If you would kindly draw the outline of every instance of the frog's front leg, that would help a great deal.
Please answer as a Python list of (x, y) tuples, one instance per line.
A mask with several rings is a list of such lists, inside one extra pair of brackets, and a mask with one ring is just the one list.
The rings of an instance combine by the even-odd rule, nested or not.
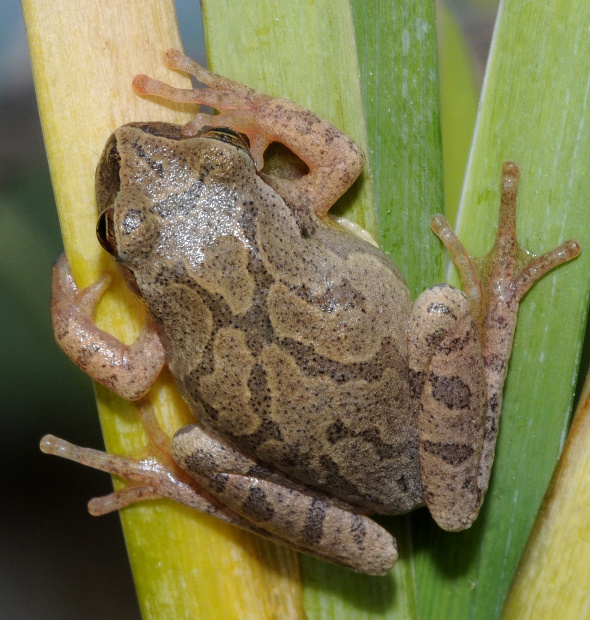
[(416, 303), (412, 316), (409, 355), (415, 397), (418, 401), (417, 425), (420, 437), (420, 462), (425, 501), (437, 522), (445, 529), (455, 530), (468, 528), (477, 515), (488, 485), (497, 437), (503, 387), (512, 345), (520, 301), (535, 282), (553, 268), (577, 256), (581, 250), (578, 243), (570, 240), (553, 250), (531, 260), (516, 240), (516, 196), (519, 168), (514, 162), (505, 162), (502, 171), (502, 191), (499, 224), (494, 248), (484, 259), (476, 263), (466, 252), (442, 215), (433, 217), (432, 228), (449, 250), (459, 270), (465, 294), (448, 287), (437, 287), (423, 294)]
[(361, 149), (347, 136), (312, 112), (289, 100), (272, 97), (210, 72), (177, 50), (168, 50), (165, 55), (165, 64), (170, 68), (188, 72), (210, 88), (200, 89), (177, 89), (144, 75), (137, 75), (133, 83), (135, 91), (140, 94), (159, 96), (173, 101), (197, 103), (210, 106), (220, 111), (220, 115), (199, 114), (182, 129), (183, 136), (192, 136), (204, 127), (228, 127), (246, 134), (250, 141), (250, 150), (260, 172), (264, 166), (264, 152), (271, 143), (277, 142), (283, 144), (302, 160), (309, 169), (309, 173), (286, 178), (270, 175), (267, 180), (288, 204), (301, 206), (306, 204), (311, 205), (319, 217), (323, 217), (340, 196), (353, 184), (364, 164), (364, 155)]
[(155, 326), (149, 321), (135, 342), (130, 345), (125, 344), (96, 326), (93, 321), (94, 312), (104, 290), (108, 286), (110, 279), (105, 275), (92, 285), (82, 290), (78, 289), (74, 281), (67, 257), (63, 253), (56, 262), (53, 269), (51, 313), (54, 332), (58, 344), (71, 360), (95, 380), (101, 383), (124, 398), (131, 400), (137, 400), (146, 393), (156, 380), (165, 363), (165, 351)]

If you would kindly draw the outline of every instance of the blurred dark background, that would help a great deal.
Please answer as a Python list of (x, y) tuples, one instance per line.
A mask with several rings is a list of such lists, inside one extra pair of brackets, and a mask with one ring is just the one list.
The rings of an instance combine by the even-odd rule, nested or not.
[[(0, 547), (0, 617), (4, 620), (27, 618), (66, 619), (140, 618), (117, 514), (96, 519), (87, 515), (86, 500), (111, 491), (110, 479), (106, 475), (39, 453), (38, 442), (47, 431), (79, 444), (98, 448), (103, 446), (90, 380), (61, 354), (53, 340), (49, 317), (50, 273), (53, 260), (63, 251), (36, 104), (24, 27), (19, 0), (0, 1), (0, 440), (0, 473), (2, 480)], [(493, 21), (493, 8), (484, 0), (478, 11), (459, 11), (478, 65), (483, 68)], [(205, 62), (198, 1), (176, 0), (186, 52), (201, 62)]]

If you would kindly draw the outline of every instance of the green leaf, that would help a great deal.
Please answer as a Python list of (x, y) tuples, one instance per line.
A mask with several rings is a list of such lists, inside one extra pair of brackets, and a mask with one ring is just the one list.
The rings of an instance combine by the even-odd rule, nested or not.
[(409, 2), (367, 0), (354, 0), (352, 4), (361, 70), (361, 81), (367, 122), (370, 161), (373, 172), (378, 213), (381, 245), (386, 253), (390, 254), (407, 278), (410, 288), (414, 295), (442, 279), (440, 243), (429, 229), (429, 221), (432, 215), (443, 210), (442, 164), (436, 21), (433, 0)]
[(441, 104), (445, 201), (445, 214), (450, 223), (455, 223), (456, 216), (460, 198), (475, 124), (479, 94), (474, 73), (473, 65), (465, 39), (452, 13), (446, 6), (439, 4), (437, 8), (439, 40), (439, 55), (441, 90)]
[[(506, 160), (517, 160), (522, 170), (518, 199), (517, 227), (522, 246), (538, 254), (547, 250), (574, 236), (587, 249), (589, 240), (587, 209), (590, 181), (585, 169), (590, 153), (590, 133), (586, 124), (590, 79), (590, 42), (587, 36), (590, 19), (590, 5), (582, 0), (521, 3), (517, 0), (503, 2), (489, 61), (459, 217), (459, 235), (472, 254), (481, 255), (490, 248), (497, 220), (501, 163)], [(471, 530), (461, 534), (446, 534), (427, 527), (422, 533), (421, 551), (416, 558), (416, 574), (419, 581), (421, 618), (498, 618), (505, 596), (567, 432), (585, 323), (588, 290), (588, 251), (581, 256), (568, 266), (560, 267), (537, 284), (522, 303), (505, 393), (505, 401), (491, 485), (480, 517)]]
[[(415, 292), (442, 279), (442, 256), (439, 243), (427, 226), (431, 215), (443, 209), (442, 172), (434, 2), (427, 0), (406, 9), (397, 3), (355, 2), (353, 8), (362, 68), (365, 107), (370, 126), (369, 151), (379, 211), (379, 237), (385, 250), (393, 255), (409, 278)], [(262, 90), (292, 99), (308, 107), (341, 128), (366, 149), (355, 40), (349, 3), (345, 0), (290, 3), (277, 3), (259, 0), (245, 4), (226, 1), (202, 3), (209, 63), (213, 69)], [(366, 577), (302, 556), (300, 560), (306, 613), (309, 618), (331, 617), (346, 618), (379, 617), (394, 610), (415, 618), (411, 553), (403, 547), (404, 559), (387, 578)], [(351, 193), (355, 203), (347, 205), (344, 213), (378, 236), (369, 175), (366, 171), (361, 191)], [(404, 518), (395, 523), (403, 545), (409, 522)], [(398, 240), (421, 240), (406, 245)]]
[[(203, 0), (202, 5), (208, 61), (211, 69), (263, 92), (290, 99), (310, 109), (342, 130), (366, 150), (366, 136), (358, 74), (358, 61), (354, 41), (354, 32), (348, 0), (307, 0), (295, 3), (280, 3), (269, 0), (250, 0), (246, 3), (229, 0)], [(337, 210), (356, 222), (377, 238), (377, 224), (370, 178), (365, 171), (353, 189), (338, 203)]]

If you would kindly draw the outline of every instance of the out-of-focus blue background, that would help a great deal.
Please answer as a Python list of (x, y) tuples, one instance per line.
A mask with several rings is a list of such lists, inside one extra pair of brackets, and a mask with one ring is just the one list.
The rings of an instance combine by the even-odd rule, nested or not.
[[(112, 488), (109, 476), (40, 453), (38, 446), (41, 435), (50, 432), (74, 442), (98, 448), (103, 447), (90, 380), (65, 358), (54, 343), (49, 316), (51, 262), (63, 251), (37, 109), (21, 7), (19, 0), (0, 1), (0, 475), (2, 479), (0, 505), (0, 619), (73, 619), (140, 618), (117, 514), (95, 519), (87, 514), (86, 501), (94, 496), (108, 493)], [(185, 32), (185, 50), (201, 62), (205, 61), (198, 1), (178, 0), (177, 5), (179, 20)]]

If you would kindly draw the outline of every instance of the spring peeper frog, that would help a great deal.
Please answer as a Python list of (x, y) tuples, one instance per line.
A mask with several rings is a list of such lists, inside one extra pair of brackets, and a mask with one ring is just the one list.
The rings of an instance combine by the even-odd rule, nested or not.
[[(304, 552), (371, 574), (386, 574), (398, 557), (394, 538), (366, 515), (404, 513), (425, 504), (441, 527), (453, 531), (469, 527), (477, 515), (488, 484), (498, 427), (503, 387), (520, 299), (541, 275), (580, 253), (574, 240), (530, 262), (515, 240), (515, 204), (519, 167), (511, 162), (503, 164), (500, 221), (496, 245), (478, 269), (441, 215), (434, 218), (431, 226), (450, 251), (460, 271), (466, 293), (446, 285), (434, 286), (413, 302), (400, 271), (382, 252), (336, 224), (327, 214), (334, 202), (351, 186), (363, 167), (364, 154), (349, 138), (311, 112), (290, 101), (273, 98), (209, 72), (174, 50), (165, 55), (168, 67), (189, 72), (210, 88), (180, 91), (141, 75), (133, 81), (137, 93), (209, 105), (221, 111), (218, 116), (199, 114), (184, 127), (161, 123), (131, 123), (118, 128), (109, 139), (97, 169), (98, 235), (102, 246), (113, 256), (130, 286), (146, 302), (150, 317), (139, 339), (128, 347), (96, 327), (91, 318), (107, 280), (78, 291), (64, 256), (54, 267), (52, 313), (56, 337), (63, 350), (91, 376), (127, 399), (142, 398), (167, 363), (196, 420), (178, 431), (168, 448), (176, 465), (104, 455), (49, 436), (42, 440), (42, 449), (124, 476), (131, 486), (93, 504), (97, 514), (152, 497), (170, 497)], [(297, 166), (266, 168), (264, 153), (273, 142), (283, 144), (296, 156)], [(142, 416), (162, 446), (168, 441), (154, 425), (149, 406), (142, 404)]]

